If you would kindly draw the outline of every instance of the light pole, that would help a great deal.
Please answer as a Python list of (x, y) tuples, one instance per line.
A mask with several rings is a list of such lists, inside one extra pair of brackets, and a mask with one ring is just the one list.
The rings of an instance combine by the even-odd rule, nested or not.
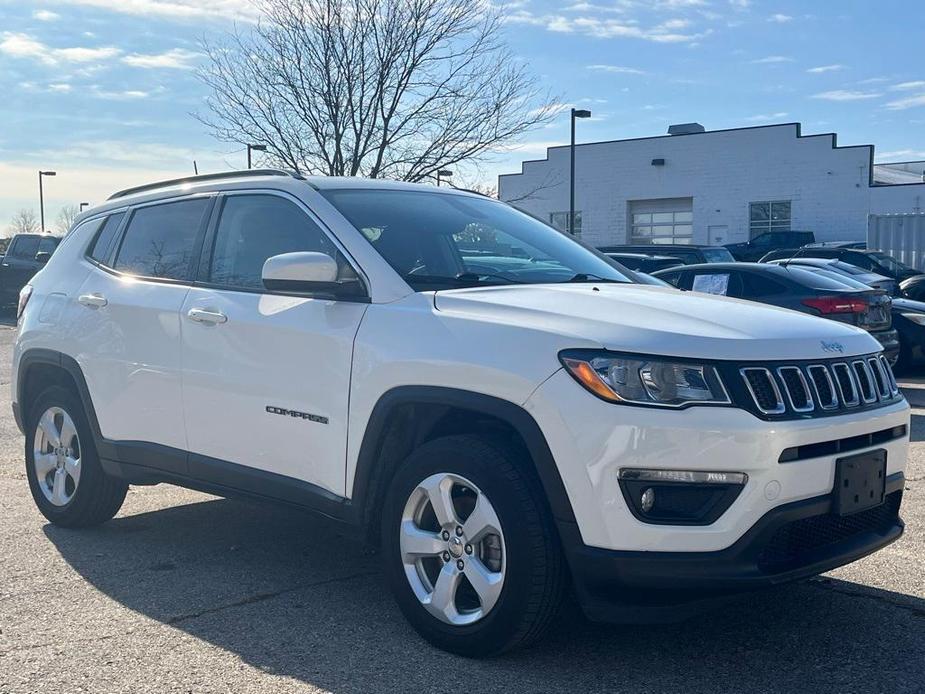
[(81, 202), (79, 205), (79, 212), (83, 212), (84, 208), (89, 206), (91, 204), (88, 202)]
[(572, 107), (571, 112), (570, 167), (570, 196), (568, 226), (568, 230), (570, 234), (574, 235), (575, 219), (575, 122), (577, 118), (590, 118), (591, 114), (590, 110), (578, 110)]
[(56, 176), (56, 171), (40, 171), (38, 172), (39, 180), (40, 208), (40, 228), (42, 233), (45, 233), (44, 216), (43, 184), (42, 176)]
[(448, 178), (453, 176), (453, 172), (451, 170), (443, 169), (438, 169), (437, 174), (437, 187), (439, 187), (441, 182), (441, 178)]
[(256, 151), (265, 152), (267, 148), (266, 145), (260, 144), (247, 144), (247, 169), (252, 169), (252, 151)]

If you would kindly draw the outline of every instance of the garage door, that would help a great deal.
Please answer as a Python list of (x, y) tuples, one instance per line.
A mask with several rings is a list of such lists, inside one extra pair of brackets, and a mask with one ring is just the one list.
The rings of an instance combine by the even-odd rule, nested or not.
[(630, 201), (629, 205), (631, 220), (631, 242), (636, 244), (661, 243), (675, 243), (688, 244), (692, 243), (692, 198), (672, 198), (668, 199), (641, 200)]

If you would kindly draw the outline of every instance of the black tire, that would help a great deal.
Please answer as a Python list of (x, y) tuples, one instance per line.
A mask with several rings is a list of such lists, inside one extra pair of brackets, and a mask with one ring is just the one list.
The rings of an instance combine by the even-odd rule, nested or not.
[[(425, 639), (438, 648), (467, 657), (487, 657), (530, 644), (541, 637), (560, 606), (567, 582), (567, 573), (557, 533), (540, 484), (530, 462), (519, 449), (502, 439), (472, 435), (456, 435), (430, 441), (413, 452), (396, 473), (387, 491), (381, 522), (382, 557), (387, 578), (398, 605), (410, 623)], [(441, 621), (426, 610), (416, 596), (405, 574), (401, 556), (399, 532), (403, 510), (414, 489), (424, 480), (437, 473), (449, 473), (469, 479), (488, 499), (496, 512), (505, 540), (505, 577), (500, 596), (488, 614), (472, 624), (454, 625)]]
[[(26, 473), (33, 498), (40, 512), (53, 524), (64, 527), (86, 527), (100, 524), (112, 518), (121, 507), (129, 485), (103, 472), (93, 438), (82, 403), (71, 390), (60, 386), (51, 386), (46, 389), (30, 404), (26, 424), (26, 438), (25, 449)], [(79, 481), (70, 499), (66, 504), (59, 506), (52, 503), (39, 486), (34, 461), (34, 443), (39, 420), (46, 411), (53, 406), (64, 410), (74, 422), (80, 446), (80, 470)]]

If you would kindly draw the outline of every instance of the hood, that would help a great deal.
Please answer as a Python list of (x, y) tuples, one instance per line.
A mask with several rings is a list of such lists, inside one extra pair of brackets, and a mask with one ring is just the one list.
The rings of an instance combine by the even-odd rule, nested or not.
[(866, 331), (834, 321), (752, 302), (653, 286), (630, 284), (587, 284), (574, 284), (503, 286), (441, 291), (434, 294), (435, 308), (442, 312), (562, 335), (562, 348), (590, 347), (655, 355), (734, 360), (785, 360), (816, 359), (876, 352), (881, 346)]

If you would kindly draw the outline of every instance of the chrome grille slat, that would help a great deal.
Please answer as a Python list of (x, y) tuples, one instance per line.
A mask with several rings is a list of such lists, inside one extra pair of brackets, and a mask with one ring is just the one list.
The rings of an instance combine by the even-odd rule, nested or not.
[[(786, 366), (777, 368), (777, 372), (791, 408), (796, 412), (804, 413), (813, 411), (815, 407), (814, 401), (806, 378), (803, 373), (802, 369), (796, 366)], [(793, 384), (789, 382), (787, 376), (788, 375), (796, 375), (797, 379), (797, 384)], [(795, 393), (795, 385), (799, 385), (803, 393)]]
[[(770, 370), (763, 367), (750, 367), (739, 370), (742, 376), (755, 404), (763, 414), (781, 414), (785, 412), (786, 408), (778, 385)], [(768, 385), (777, 403), (771, 404), (759, 395), (758, 390), (762, 384)], [(753, 381), (750, 375), (757, 379)]]
[(818, 417), (891, 404), (902, 400), (902, 395), (888, 362), (882, 354), (869, 354), (840, 361), (826, 360), (815, 363), (806, 363), (741, 366), (737, 369), (748, 391), (739, 395), (750, 399), (746, 404), (749, 409), (756, 409), (760, 415), (792, 417)]

